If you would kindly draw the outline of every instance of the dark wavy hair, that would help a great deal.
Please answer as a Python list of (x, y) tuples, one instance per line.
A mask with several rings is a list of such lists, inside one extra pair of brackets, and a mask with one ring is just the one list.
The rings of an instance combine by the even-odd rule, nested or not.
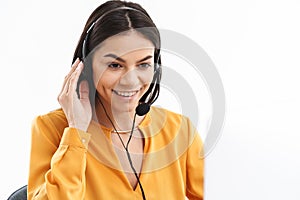
[[(159, 31), (147, 12), (137, 3), (115, 0), (111, 0), (102, 4), (93, 11), (86, 23), (78, 43), (75, 50), (72, 63), (74, 63), (77, 58), (83, 59), (83, 51), (82, 53), (83, 42), (86, 36), (87, 32), (94, 22), (98, 21), (92, 28), (89, 33), (88, 39), (85, 46), (85, 54), (90, 56), (95, 48), (106, 39), (112, 36), (126, 31), (133, 30), (133, 29), (141, 34), (152, 42), (155, 48), (154, 53), (154, 61), (156, 70), (154, 74), (153, 80), (149, 88), (139, 101), (141, 103), (151, 104), (158, 98), (160, 89), (161, 69), (161, 63), (160, 50), (161, 44)], [(89, 96), (91, 104), (94, 105), (96, 96), (97, 94), (93, 79), (92, 63), (91, 59), (86, 59), (84, 70), (79, 79), (78, 84), (83, 80), (87, 80), (89, 84)], [(134, 9), (117, 9), (126, 6)], [(77, 93), (79, 96), (78, 90), (77, 86)]]

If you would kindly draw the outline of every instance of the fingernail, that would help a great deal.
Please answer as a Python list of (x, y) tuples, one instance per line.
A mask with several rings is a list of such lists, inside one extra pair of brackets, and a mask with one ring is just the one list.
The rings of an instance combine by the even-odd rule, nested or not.
[(76, 70), (80, 70), (83, 66), (83, 63), (81, 61), (76, 68)]

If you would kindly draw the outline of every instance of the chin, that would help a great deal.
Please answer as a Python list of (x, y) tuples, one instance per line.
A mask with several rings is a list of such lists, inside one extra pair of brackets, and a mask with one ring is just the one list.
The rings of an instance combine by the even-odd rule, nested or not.
[(124, 113), (130, 113), (135, 112), (135, 110), (138, 104), (138, 102), (133, 103), (132, 101), (131, 103), (117, 104), (112, 104), (112, 112), (113, 114)]

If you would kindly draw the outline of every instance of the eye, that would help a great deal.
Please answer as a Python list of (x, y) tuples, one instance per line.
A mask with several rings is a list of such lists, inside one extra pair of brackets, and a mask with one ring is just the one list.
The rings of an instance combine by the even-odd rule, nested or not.
[(146, 68), (144, 69), (152, 67), (152, 65), (148, 63), (144, 63), (137, 65), (141, 68)]
[(113, 69), (117, 69), (122, 67), (120, 64), (116, 63), (112, 63), (108, 64), (108, 67)]

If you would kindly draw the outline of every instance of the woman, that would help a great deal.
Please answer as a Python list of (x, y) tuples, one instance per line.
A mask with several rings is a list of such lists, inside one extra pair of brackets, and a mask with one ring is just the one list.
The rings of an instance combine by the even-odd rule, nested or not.
[(159, 93), (159, 82), (161, 77), (160, 38), (159, 32), (147, 12), (139, 5), (134, 3), (121, 1), (108, 1), (97, 8), (88, 19), (75, 51), (71, 70), (65, 78), (62, 89), (58, 97), (61, 108), (44, 115), (38, 116), (34, 121), (32, 127), (32, 139), (28, 188), (28, 199), (156, 199), (203, 199), (203, 161), (200, 157), (201, 143), (199, 136), (188, 118), (164, 109), (150, 106), (156, 99)]

